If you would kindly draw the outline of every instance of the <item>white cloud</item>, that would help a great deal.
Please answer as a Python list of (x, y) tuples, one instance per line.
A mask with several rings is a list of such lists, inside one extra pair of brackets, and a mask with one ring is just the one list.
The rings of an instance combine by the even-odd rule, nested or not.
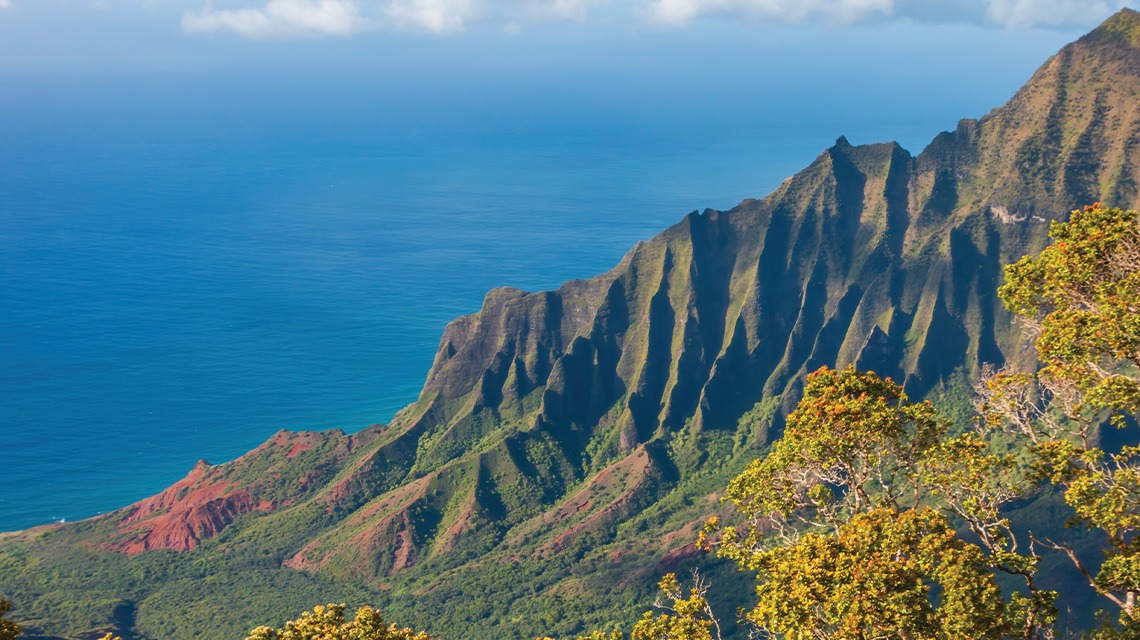
[(567, 21), (585, 21), (588, 16), (588, 11), (591, 6), (605, 2), (607, 0), (525, 0), (514, 5), (514, 10), (521, 15), (531, 19), (540, 20)]
[(437, 34), (446, 34), (461, 31), (467, 23), (482, 18), (483, 12), (474, 0), (391, 0), (383, 10), (388, 23), (399, 28), (421, 29)]
[(348, 36), (365, 28), (368, 24), (353, 0), (268, 0), (265, 5), (259, 8), (215, 10), (210, 3), (197, 12), (187, 11), (182, 15), (182, 28), (188, 32), (231, 31), (247, 38), (256, 39), (274, 39), (319, 36)]
[(1108, 2), (1101, 0), (990, 0), (985, 16), (988, 21), (1009, 27), (1042, 26), (1057, 26), (1097, 22), (1125, 5), (1121, 2)]
[[(809, 22), (844, 24), (883, 18), (906, 19), (930, 23), (953, 22), (987, 23), (1010, 27), (1055, 26), (1060, 27), (1091, 26), (1132, 2), (1128, 0), (949, 0), (945, 2), (926, 0), (647, 0), (643, 7), (647, 16), (653, 21), (676, 26), (686, 25), (705, 17), (742, 19), (760, 23), (770, 22), (795, 24)], [(562, 0), (568, 2), (587, 0)]]
[(811, 20), (818, 20), (831, 23), (847, 23), (890, 14), (894, 7), (894, 0), (650, 0), (645, 10), (653, 21), (676, 26), (686, 25), (702, 17), (740, 18), (760, 22), (800, 23)]
[(12, 0), (0, 0), (0, 9), (6, 9), (11, 7), (12, 6), (11, 1)]
[[(730, 19), (762, 24), (788, 24), (821, 23), (837, 25), (886, 20), (908, 20), (926, 23), (973, 23), (1012, 27), (1055, 26), (1059, 27), (1090, 26), (1134, 0), (216, 0), (229, 6), (215, 9), (213, 0), (208, 0), (200, 10), (183, 12), (182, 25), (186, 32), (229, 31), (250, 39), (275, 39), (321, 36), (349, 36), (367, 29), (382, 28), (418, 30), (440, 35), (458, 32), (473, 24), (502, 24), (504, 34), (514, 35), (533, 22), (586, 21), (593, 6), (611, 2), (615, 10), (654, 23), (680, 27), (706, 19)], [(0, 9), (10, 6), (14, 0), (0, 0)], [(135, 0), (133, 2), (153, 5), (156, 0)]]
[(211, 0), (200, 10), (183, 12), (182, 30), (192, 33), (228, 31), (250, 39), (266, 40), (318, 36), (349, 36), (372, 27), (388, 27), (424, 30), (438, 34), (446, 34), (462, 30), (469, 22), (482, 19), (486, 14), (479, 4), (480, 0), (386, 0), (366, 3), (374, 10), (367, 12), (362, 11), (356, 0), (268, 0), (260, 7), (215, 9)]

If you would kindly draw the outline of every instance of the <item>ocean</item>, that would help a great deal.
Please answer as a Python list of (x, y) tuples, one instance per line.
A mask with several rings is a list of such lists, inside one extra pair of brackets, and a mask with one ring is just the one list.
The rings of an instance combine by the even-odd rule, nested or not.
[[(975, 38), (960, 59), (944, 60), (954, 41), (891, 62), (878, 50), (842, 57), (844, 42), (802, 56), (782, 51), (779, 65), (759, 56), (778, 44), (755, 45), (745, 63), (730, 49), (685, 59), (686, 50), (614, 64), (462, 66), (404, 71), (397, 65), (320, 71), (255, 69), (112, 72), (4, 71), (0, 79), (0, 531), (91, 517), (153, 494), (181, 477), (200, 459), (220, 464), (256, 446), (278, 429), (359, 429), (389, 418), (416, 397), (447, 321), (477, 310), (487, 289), (510, 284), (533, 292), (606, 271), (637, 241), (649, 238), (695, 208), (730, 208), (745, 197), (762, 197), (844, 134), (855, 144), (898, 139), (915, 154), (934, 134), (1002, 103), (1068, 35), (1038, 32), (1027, 42), (988, 44), (984, 29), (942, 30)], [(906, 41), (879, 48), (905, 50)]]

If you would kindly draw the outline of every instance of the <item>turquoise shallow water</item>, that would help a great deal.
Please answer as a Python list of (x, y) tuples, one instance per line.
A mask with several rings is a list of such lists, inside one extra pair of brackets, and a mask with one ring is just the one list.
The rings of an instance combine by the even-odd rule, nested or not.
[(761, 197), (843, 134), (856, 143), (900, 138), (912, 151), (962, 115), (980, 114), (1009, 95), (1041, 56), (1031, 52), (982, 88), (967, 74), (915, 87), (913, 78), (882, 73), (906, 99), (883, 100), (884, 87), (820, 61), (816, 78), (794, 91), (772, 91), (773, 82), (790, 82), (787, 71), (715, 94), (699, 68), (655, 84), (623, 82), (623, 76), (516, 71), (506, 79), (467, 73), (427, 78), (377, 74), (198, 74), (101, 77), (12, 75), (1, 78), (0, 107), (0, 488), (0, 531), (92, 516), (152, 494), (182, 476), (199, 457), (218, 463), (239, 456), (281, 428), (355, 430), (386, 419), (415, 398), (447, 321), (478, 309), (486, 289), (504, 284), (535, 290), (605, 271), (632, 246), (700, 207), (728, 208), (745, 197)]

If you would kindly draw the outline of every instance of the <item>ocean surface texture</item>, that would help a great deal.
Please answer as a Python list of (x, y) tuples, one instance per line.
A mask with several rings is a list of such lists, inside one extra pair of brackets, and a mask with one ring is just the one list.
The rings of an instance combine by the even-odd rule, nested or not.
[(995, 52), (983, 47), (951, 64), (934, 48), (898, 68), (860, 68), (860, 60), (822, 51), (793, 69), (757, 60), (709, 74), (705, 64), (677, 65), (656, 81), (643, 80), (637, 62), (585, 72), (579, 68), (407, 74), (388, 71), (293, 74), (197, 72), (121, 75), (8, 73), (0, 81), (0, 379), (0, 531), (89, 517), (157, 492), (186, 473), (198, 458), (222, 463), (256, 446), (278, 429), (357, 429), (382, 421), (415, 399), (447, 321), (478, 309), (485, 291), (506, 284), (534, 291), (607, 270), (637, 241), (648, 238), (694, 209), (729, 208), (745, 197), (762, 197), (844, 134), (855, 144), (896, 138), (915, 153), (936, 133), (1002, 102), (1068, 34), (1046, 34), (1000, 51), (1009, 65), (983, 73)]

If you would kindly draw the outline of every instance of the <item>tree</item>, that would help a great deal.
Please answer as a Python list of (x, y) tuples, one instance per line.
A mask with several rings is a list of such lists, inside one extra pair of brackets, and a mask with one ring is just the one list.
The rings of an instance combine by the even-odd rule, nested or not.
[[(855, 516), (841, 526), (838, 534), (805, 533), (795, 544), (777, 546), (752, 556), (748, 564), (758, 572), (757, 605), (746, 614), (749, 621), (769, 634), (791, 640), (893, 638), (916, 639), (1000, 638), (1006, 633), (1005, 604), (982, 549), (959, 539), (945, 517), (928, 508), (898, 512), (880, 507)], [(940, 594), (937, 607), (932, 600), (932, 592)]]
[(921, 498), (916, 485), (921, 458), (945, 435), (946, 427), (936, 419), (933, 407), (928, 403), (910, 403), (900, 385), (871, 373), (858, 372), (853, 366), (839, 371), (824, 367), (807, 376), (803, 398), (788, 417), (785, 432), (766, 457), (754, 461), (728, 487), (725, 497), (751, 518), (749, 530), (752, 534), (775, 531), (785, 537), (795, 537), (799, 527), (828, 529), (835, 534), (854, 515), (882, 507), (901, 509), (904, 504), (917, 505)]
[[(1056, 592), (1040, 589), (1035, 580), (1041, 546), (1064, 552), (1094, 588), (1120, 608), (1117, 625), (1110, 619), (1089, 638), (1117, 640), (1140, 638), (1140, 447), (1126, 446), (1112, 453), (1099, 448), (1097, 436), (1106, 424), (1124, 426), (1140, 410), (1140, 225), (1137, 213), (1095, 205), (1073, 212), (1069, 221), (1051, 226), (1052, 246), (1009, 266), (999, 296), (1032, 335), (1041, 367), (1034, 373), (986, 370), (977, 392), (982, 420), (953, 436), (928, 403), (911, 403), (897, 383), (850, 367), (839, 371), (824, 368), (808, 376), (801, 401), (789, 416), (784, 436), (730, 484), (725, 496), (747, 520), (727, 527), (711, 517), (697, 543), (757, 573), (757, 604), (743, 615), (766, 637), (808, 640), (1037, 638), (1052, 638)], [(1031, 537), (1020, 541), (1002, 510), (1013, 501), (1037, 494), (1043, 480), (1060, 487), (1078, 522), (1107, 536), (1106, 560), (1094, 574), (1068, 545)], [(661, 585), (675, 604), (658, 617), (646, 613), (633, 636), (647, 640), (708, 640), (716, 626), (702, 586), (684, 599), (673, 575)], [(1024, 589), (1004, 599), (994, 580), (993, 569), (1024, 578)], [(994, 428), (1023, 440), (1029, 456), (1010, 454), (993, 434)], [(967, 526), (977, 543), (959, 538), (950, 520)]]
[(1034, 374), (1005, 370), (990, 372), (978, 389), (989, 425), (1024, 439), (1035, 457), (1038, 476), (1060, 488), (1078, 523), (1106, 534), (1108, 543), (1100, 571), (1092, 572), (1069, 545), (1038, 539), (1039, 544), (1063, 552), (1096, 590), (1119, 608), (1123, 626), (1136, 628), (1140, 620), (1137, 598), (1140, 586), (1140, 447), (1126, 446), (1115, 452), (1099, 448), (1097, 434), (1107, 425), (1124, 426), (1140, 410), (1140, 226), (1137, 212), (1105, 207), (1099, 203), (1073, 212), (1068, 222), (1054, 222), (1049, 233), (1054, 242), (1037, 257), (1026, 257), (1006, 268), (1006, 282), (999, 290), (1000, 299), (1023, 323), (1033, 340), (1041, 367)]
[(247, 640), (435, 640), (428, 634), (386, 623), (381, 614), (370, 606), (358, 609), (354, 620), (348, 621), (345, 616), (346, 604), (330, 604), (314, 607), (313, 611), (303, 613), (300, 618), (286, 623), (284, 629), (273, 629), (267, 626), (257, 627), (250, 632)]
[(12, 603), (5, 599), (0, 599), (0, 640), (15, 640), (20, 634), (22, 630), (21, 626), (10, 620), (5, 618), (5, 615), (12, 609)]
[[(1052, 592), (1039, 590), (1033, 580), (1037, 559), (1023, 553), (1000, 507), (1030, 491), (1011, 455), (991, 452), (989, 444), (976, 433), (952, 437), (929, 403), (912, 403), (897, 383), (848, 367), (840, 371), (824, 367), (808, 376), (802, 400), (788, 417), (786, 431), (767, 456), (753, 462), (729, 485), (726, 496), (748, 520), (741, 526), (722, 526), (716, 518), (710, 520), (698, 543), (758, 573), (756, 605), (745, 617), (769, 636), (785, 638), (950, 638), (962, 637), (999, 638), (1012, 633), (1027, 638), (1045, 636), (1055, 615)], [(1025, 577), (1028, 594), (1004, 600), (990, 569), (995, 568)], [(980, 546), (958, 538), (949, 523), (950, 516), (962, 519), (977, 536)]]
[(674, 573), (665, 575), (659, 583), (660, 593), (654, 607), (664, 612), (655, 617), (652, 612), (646, 612), (634, 627), (630, 640), (715, 640), (722, 638), (719, 624), (706, 597), (708, 585), (698, 574), (694, 573), (692, 586), (687, 598)]
[[(692, 586), (687, 597), (674, 573), (666, 574), (659, 583), (659, 595), (653, 606), (662, 612), (655, 616), (652, 611), (646, 612), (635, 625), (629, 640), (720, 640), (722, 636), (718, 620), (713, 614), (706, 596), (709, 585), (694, 571)], [(608, 633), (596, 631), (586, 635), (579, 636), (577, 640), (624, 640), (624, 635), (619, 629)], [(553, 640), (550, 638), (540, 638), (536, 640)]]

